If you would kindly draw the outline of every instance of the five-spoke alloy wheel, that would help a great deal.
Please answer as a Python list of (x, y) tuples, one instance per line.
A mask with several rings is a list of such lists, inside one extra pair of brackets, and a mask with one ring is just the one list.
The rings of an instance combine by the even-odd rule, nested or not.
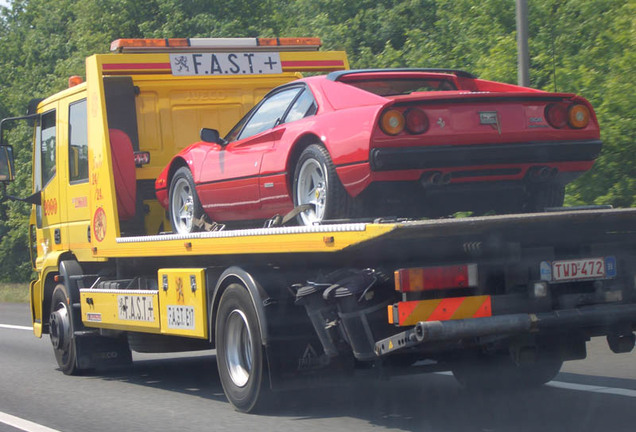
[(169, 206), (171, 222), (174, 232), (180, 234), (188, 234), (199, 230), (198, 226), (196, 222), (203, 217), (204, 212), (196, 192), (192, 175), (190, 171), (186, 166), (178, 169), (174, 175), (170, 184), (169, 201)]
[(295, 169), (293, 188), (293, 198), (295, 206), (311, 204), (313, 209), (304, 211), (298, 215), (298, 220), (301, 225), (309, 226), (327, 219), (334, 219), (347, 217), (351, 199), (341, 184), (332, 161), (326, 149), (320, 145), (311, 144), (301, 154)]

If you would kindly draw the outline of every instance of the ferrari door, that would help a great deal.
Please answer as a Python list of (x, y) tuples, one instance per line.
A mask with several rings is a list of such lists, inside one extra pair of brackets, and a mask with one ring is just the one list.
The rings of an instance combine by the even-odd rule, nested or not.
[[(234, 130), (228, 135), (230, 141), (226, 146), (218, 148), (209, 152), (204, 163), (204, 171), (199, 179), (199, 194), (203, 207), (213, 219), (222, 221), (260, 219), (261, 199), (259, 191), (259, 174), (263, 154), (273, 149), (282, 132), (282, 128), (279, 124), (289, 106), (301, 90), (300, 86), (282, 89), (269, 95), (253, 110), (247, 115), (238, 131)], [(234, 133), (237, 139), (231, 140)]]

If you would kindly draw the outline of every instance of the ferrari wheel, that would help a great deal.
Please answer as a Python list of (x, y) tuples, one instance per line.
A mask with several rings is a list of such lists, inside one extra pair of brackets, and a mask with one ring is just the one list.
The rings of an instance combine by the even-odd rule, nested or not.
[(298, 214), (298, 220), (301, 225), (310, 226), (328, 219), (335, 219), (348, 217), (348, 211), (350, 198), (338, 178), (335, 168), (327, 150), (320, 145), (314, 144), (309, 146), (302, 152), (295, 169), (293, 189), (294, 206), (309, 204), (313, 205), (313, 209)]
[(246, 288), (238, 284), (231, 284), (222, 295), (217, 313), (215, 329), (218, 371), (225, 394), (231, 404), (239, 411), (250, 412), (263, 402), (267, 388), (266, 381), (267, 374), (265, 357), (263, 349), (258, 320), (252, 300)]
[(173, 231), (179, 234), (186, 234), (199, 231), (196, 221), (203, 217), (204, 212), (196, 192), (193, 178), (189, 168), (183, 167), (178, 169), (174, 175), (170, 184), (169, 203), (170, 217)]
[(535, 212), (542, 212), (545, 208), (556, 207), (562, 207), (564, 202), (565, 190), (564, 186), (558, 184), (550, 183), (543, 185), (534, 187), (528, 191), (528, 199), (526, 205), (526, 211)]
[(79, 369), (77, 359), (77, 349), (73, 326), (72, 307), (70, 303), (70, 298), (64, 285), (60, 284), (55, 287), (53, 292), (51, 304), (51, 311), (49, 323), (50, 328), (49, 330), (50, 338), (54, 351), (55, 357), (59, 367), (65, 375), (74, 375), (79, 373)]

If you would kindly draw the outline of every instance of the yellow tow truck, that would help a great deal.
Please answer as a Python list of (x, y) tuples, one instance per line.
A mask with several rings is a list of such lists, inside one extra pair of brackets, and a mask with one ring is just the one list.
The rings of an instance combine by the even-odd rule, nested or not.
[[(218, 370), (227, 398), (239, 411), (252, 411), (267, 399), (267, 392), (286, 387), (286, 383), (330, 375), (349, 375), (358, 369), (388, 374), (450, 369), (465, 386), (541, 385), (555, 376), (564, 360), (585, 358), (585, 342), (592, 336), (605, 335), (615, 353), (633, 350), (636, 309), (636, 209), (558, 209), (547, 213), (417, 221), (389, 219), (339, 221), (308, 227), (294, 226), (173, 234), (167, 216), (154, 195), (154, 180), (175, 153), (195, 141), (202, 127), (226, 132), (273, 87), (299, 78), (299, 73), (348, 69), (346, 53), (320, 50), (317, 38), (244, 38), (240, 39), (119, 39), (111, 44), (111, 52), (86, 58), (86, 78), (70, 77), (68, 89), (32, 104), (28, 115), (0, 121), (0, 133), (17, 120), (33, 124), (33, 194), (27, 198), (4, 197), (33, 203), (29, 230), (33, 269), (38, 273), (30, 288), (33, 328), (37, 338), (49, 333), (59, 368), (66, 374), (132, 361), (131, 352), (165, 352), (216, 349)], [(191, 71), (195, 54), (238, 65), (231, 72), (198, 74)], [(0, 180), (5, 185), (16, 177), (12, 147), (2, 141), (0, 145)], [(252, 69), (250, 59), (265, 55), (281, 64), (281, 70)]]

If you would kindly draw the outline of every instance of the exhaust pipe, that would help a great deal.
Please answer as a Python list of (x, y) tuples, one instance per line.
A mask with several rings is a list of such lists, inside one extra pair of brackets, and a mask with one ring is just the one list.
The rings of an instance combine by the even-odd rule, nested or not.
[(537, 175), (539, 180), (541, 181), (545, 181), (549, 179), (550, 178), (551, 172), (550, 168), (546, 167), (541, 167), (538, 172)]
[(546, 166), (534, 166), (529, 169), (527, 173), (527, 177), (532, 181), (540, 182), (544, 182), (552, 179), (556, 177), (558, 173), (558, 168), (553, 168)]
[(438, 186), (442, 184), (443, 180), (443, 176), (441, 172), (437, 171), (425, 172), (421, 177), (420, 181), (423, 187)]
[[(498, 335), (508, 335), (521, 334), (555, 328), (605, 327), (623, 323), (633, 324), (636, 320), (636, 304), (617, 304), (613, 305), (598, 305), (558, 311), (529, 314), (523, 313), (457, 320), (437, 321), (426, 321), (418, 322), (413, 328), (376, 342), (375, 347), (376, 355), (381, 356), (397, 350), (418, 345), (424, 343), (458, 341), (462, 339)], [(608, 340), (612, 349), (618, 352), (627, 352), (633, 349), (634, 335), (629, 334), (612, 335)]]

